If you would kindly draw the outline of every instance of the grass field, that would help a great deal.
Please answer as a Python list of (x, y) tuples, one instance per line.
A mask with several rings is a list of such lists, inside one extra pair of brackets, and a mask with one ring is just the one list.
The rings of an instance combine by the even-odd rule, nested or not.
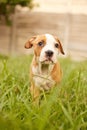
[(41, 104), (38, 108), (38, 106), (33, 106), (31, 96), (29, 92), (29, 87), (30, 83), (29, 78), (29, 68), (32, 57), (32, 56), (7, 57), (2, 56), (0, 56), (0, 130), (87, 130), (87, 61), (82, 62), (78, 62), (72, 61), (68, 58), (64, 59), (59, 59), (61, 65), (63, 69), (63, 78), (61, 83), (50, 92), (48, 94), (44, 94), (44, 98), (41, 102)]

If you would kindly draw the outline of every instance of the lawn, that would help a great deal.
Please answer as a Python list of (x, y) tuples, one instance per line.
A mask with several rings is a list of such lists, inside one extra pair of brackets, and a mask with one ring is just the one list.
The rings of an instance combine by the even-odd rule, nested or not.
[(29, 69), (30, 63), (32, 59), (32, 56), (18, 56), (12, 57), (0, 56), (0, 130), (87, 130), (87, 61), (80, 62), (76, 62), (69, 59), (71, 58), (59, 59), (59, 60), (63, 70), (63, 77), (62, 82), (51, 91), (48, 93), (43, 95), (44, 98), (41, 101), (41, 105), (39, 106), (33, 106), (31, 96), (29, 90), (30, 83), (29, 78)]

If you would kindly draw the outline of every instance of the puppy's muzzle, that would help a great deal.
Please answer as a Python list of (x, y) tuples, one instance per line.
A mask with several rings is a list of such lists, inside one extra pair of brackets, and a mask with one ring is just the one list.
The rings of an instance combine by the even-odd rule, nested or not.
[(53, 51), (49, 50), (48, 49), (45, 53), (47, 58), (51, 58), (53, 55)]

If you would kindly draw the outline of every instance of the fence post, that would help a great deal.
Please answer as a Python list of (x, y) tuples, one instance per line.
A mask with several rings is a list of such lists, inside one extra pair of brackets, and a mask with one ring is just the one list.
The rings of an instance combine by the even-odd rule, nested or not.
[(16, 51), (18, 50), (16, 50), (17, 48), (17, 36), (16, 38), (17, 34), (17, 13), (15, 8), (15, 12), (14, 12), (12, 21), (11, 32), (9, 45), (9, 49), (12, 54), (13, 50)]
[(71, 4), (72, 0), (69, 0), (67, 4), (67, 11), (65, 25), (65, 30), (64, 41), (64, 45), (66, 56), (68, 55), (67, 48), (68, 50), (69, 38), (70, 28), (70, 24), (71, 10)]

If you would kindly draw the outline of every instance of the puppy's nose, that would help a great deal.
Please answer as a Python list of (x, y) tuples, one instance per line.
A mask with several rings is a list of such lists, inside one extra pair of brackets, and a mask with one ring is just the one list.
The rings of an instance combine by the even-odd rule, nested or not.
[(46, 56), (51, 57), (53, 56), (53, 51), (49, 50), (45, 52), (46, 54)]

